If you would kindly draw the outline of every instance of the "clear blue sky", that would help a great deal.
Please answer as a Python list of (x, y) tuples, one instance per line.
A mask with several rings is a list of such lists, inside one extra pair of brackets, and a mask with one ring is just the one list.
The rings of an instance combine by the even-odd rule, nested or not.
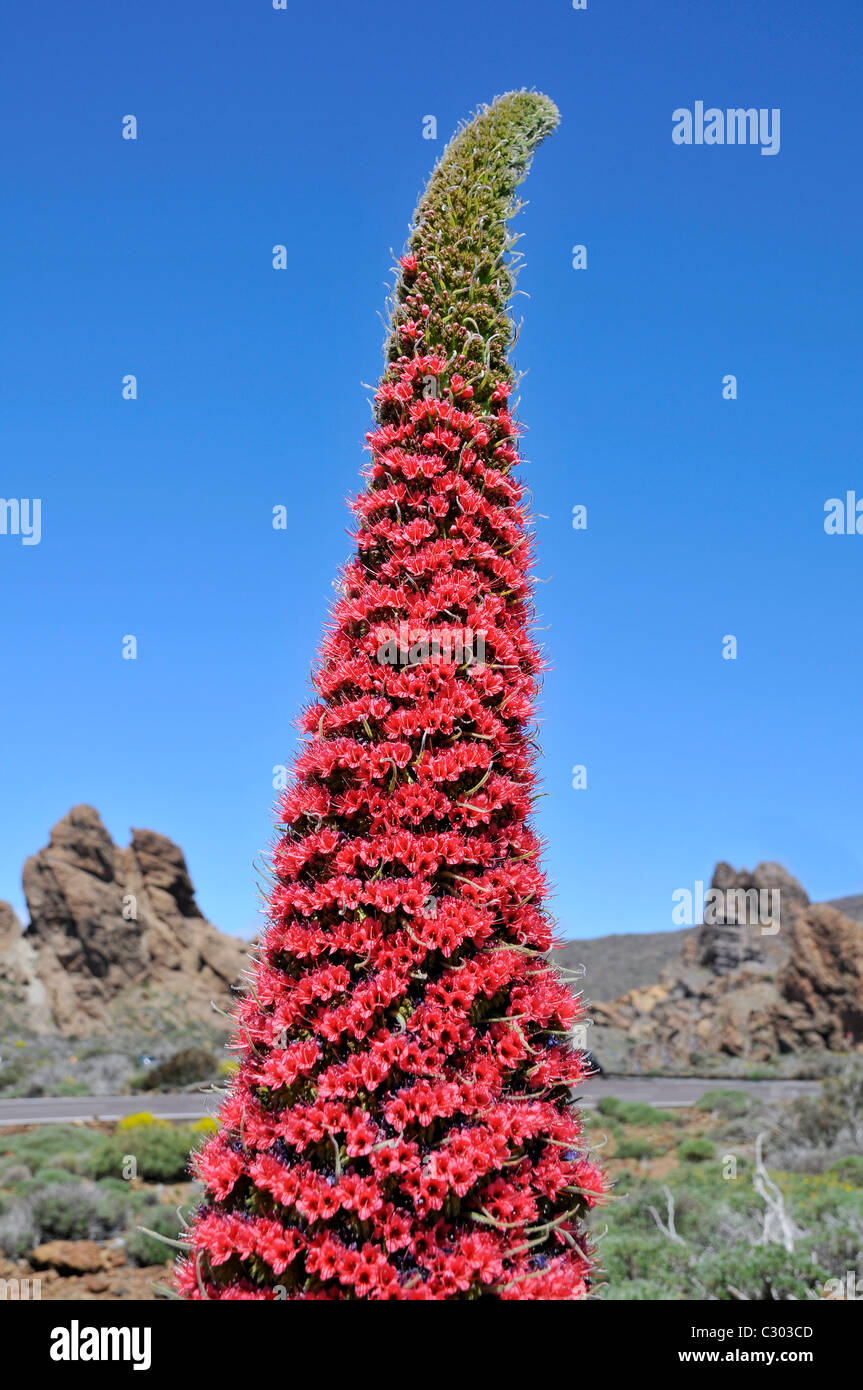
[[(120, 843), (132, 824), (161, 830), (184, 846), (204, 912), (230, 932), (251, 933), (258, 921), (252, 862), (271, 836), (273, 765), (288, 761), (335, 570), (349, 552), (343, 497), (355, 487), (369, 415), (365, 388), (379, 373), (385, 284), (423, 183), (456, 123), (480, 102), (513, 87), (538, 86), (559, 103), (562, 129), (537, 155), (521, 220), (525, 325), (518, 345), (526, 466), (538, 514), (543, 634), (554, 669), (544, 687), (542, 828), (564, 936), (671, 927), (671, 892), (709, 877), (714, 861), (782, 860), (817, 898), (863, 890), (861, 580), (863, 537), (824, 535), (824, 501), (863, 485), (861, 446), (861, 30), (859, 0), (591, 1), (585, 13), (563, 0), (435, 0), (434, 5), (340, 3), (273, 10), (270, 0), (35, 6), (12, 0), (2, 18), (2, 265), (4, 306), (2, 496), (43, 499), (42, 543), (0, 535), (3, 677), (0, 893), (22, 908), (19, 867), (73, 802), (93, 802)], [(781, 150), (674, 145), (671, 112), (696, 103), (781, 109)], [(289, 271), (271, 269), (273, 244), (288, 246)], [(121, 400), (124, 374), (137, 374), (139, 400)], [(588, 270), (571, 269), (573, 244), (588, 245)], [(570, 526), (575, 503), (589, 506), (587, 532)], [(288, 531), (272, 530), (272, 506), (288, 506)], [(121, 659), (123, 635), (137, 635), (138, 661)], [(587, 765), (588, 789), (571, 789), (572, 765)], [(120, 138), (124, 115), (138, 117), (138, 141)], [(438, 143), (421, 138), (424, 115), (437, 116)], [(738, 637), (738, 661), (722, 660), (722, 637)], [(739, 399), (721, 399), (725, 374), (737, 374)]]

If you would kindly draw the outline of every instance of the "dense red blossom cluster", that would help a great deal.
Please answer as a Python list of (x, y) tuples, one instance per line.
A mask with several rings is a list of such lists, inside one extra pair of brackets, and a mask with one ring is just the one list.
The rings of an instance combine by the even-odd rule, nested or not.
[[(570, 1042), (580, 1005), (544, 956), (552, 943), (537, 836), (528, 824), (535, 790), (530, 726), (541, 660), (531, 638), (530, 543), (520, 483), (511, 474), (518, 457), (509, 381), (491, 382), (480, 409), (463, 360), (425, 348), (428, 276), (411, 254), (401, 260), (405, 313), (395, 329), (399, 348), (377, 394), (378, 427), (368, 437), (367, 490), (356, 501), (356, 555), (346, 567), (315, 675), (316, 702), (303, 715), (304, 740), (292, 785), (281, 800), (281, 836), (273, 852), (274, 885), (254, 983), (238, 1009), (240, 1065), (214, 1136), (197, 1159), (206, 1197), (188, 1233), (191, 1251), (178, 1267), (179, 1287), (190, 1298), (574, 1299), (588, 1292), (592, 1262), (582, 1217), (604, 1192), (604, 1175), (589, 1161), (570, 1093), (584, 1075), (583, 1055)], [(485, 662), (381, 662), (376, 631), (406, 622), (412, 629), (457, 623), (485, 635)]]

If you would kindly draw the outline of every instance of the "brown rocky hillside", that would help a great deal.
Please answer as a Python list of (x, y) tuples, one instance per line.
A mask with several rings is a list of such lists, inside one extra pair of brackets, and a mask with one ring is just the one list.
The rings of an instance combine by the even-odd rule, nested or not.
[[(571, 969), (581, 962), (587, 967), (583, 985), (594, 1021), (588, 1044), (604, 1068), (620, 1072), (721, 1070), (731, 1063), (774, 1064), (786, 1059), (863, 1050), (863, 899), (856, 897), (812, 905), (803, 887), (779, 864), (763, 863), (750, 873), (719, 862), (710, 885), (716, 892), (709, 923), (682, 931), (613, 937), (567, 944), (558, 954)], [(775, 891), (776, 917), (737, 920), (746, 893), (756, 893), (771, 905)]]

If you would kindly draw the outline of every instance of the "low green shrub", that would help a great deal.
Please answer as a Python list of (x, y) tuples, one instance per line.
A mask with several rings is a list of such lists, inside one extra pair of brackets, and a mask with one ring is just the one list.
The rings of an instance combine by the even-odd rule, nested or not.
[(639, 1160), (654, 1157), (665, 1151), (663, 1148), (642, 1137), (635, 1137), (620, 1140), (616, 1145), (614, 1157), (620, 1159), (634, 1159)]
[[(192, 1137), (187, 1127), (177, 1128), (145, 1124), (124, 1130), (102, 1140), (89, 1157), (88, 1170), (93, 1178), (136, 1176), (148, 1181), (180, 1181), (186, 1176)], [(129, 1164), (128, 1159), (134, 1159), (134, 1165)]]
[(25, 1257), (39, 1242), (39, 1231), (34, 1221), (29, 1204), (25, 1202), (16, 1202), (0, 1216), (0, 1251), (8, 1257), (14, 1259)]
[(24, 1085), (28, 1069), (26, 1061), (22, 1058), (15, 1057), (0, 1064), (0, 1093), (7, 1096), (14, 1090)]
[(5, 1165), (0, 1165), (0, 1187), (7, 1188), (14, 1188), (19, 1184), (33, 1178), (32, 1170), (24, 1164), (16, 1163), (14, 1158), (7, 1161)]
[(671, 1113), (659, 1110), (645, 1102), (631, 1101), (624, 1101), (614, 1097), (603, 1097), (598, 1103), (597, 1108), (600, 1113), (622, 1123), (639, 1126), (658, 1125), (672, 1122), (675, 1118)]
[(756, 1246), (733, 1243), (721, 1249), (711, 1249), (701, 1254), (696, 1272), (699, 1286), (704, 1289), (703, 1297), (725, 1301), (737, 1300), (741, 1294), (747, 1300), (766, 1302), (776, 1299), (805, 1301), (811, 1298), (831, 1275), (830, 1267), (814, 1261), (808, 1245), (798, 1244), (790, 1255), (781, 1245)]
[(77, 1175), (68, 1169), (57, 1166), (49, 1166), (44, 1168), (40, 1168), (34, 1180), (44, 1186), (55, 1185), (59, 1183), (67, 1183), (76, 1181)]
[(179, 1051), (162, 1063), (138, 1074), (134, 1080), (134, 1088), (145, 1091), (186, 1086), (196, 1082), (208, 1080), (217, 1076), (219, 1071), (219, 1059), (208, 1049), (200, 1047), (188, 1047)]
[(863, 1058), (847, 1063), (841, 1073), (825, 1079), (819, 1094), (803, 1096), (792, 1104), (785, 1129), (791, 1140), (818, 1148), (830, 1148), (849, 1139), (856, 1147), (858, 1133), (863, 1126)]
[(749, 1094), (740, 1090), (716, 1088), (708, 1091), (699, 1099), (695, 1108), (701, 1111), (708, 1111), (716, 1114), (724, 1119), (733, 1119), (742, 1117), (752, 1108), (753, 1100)]
[(617, 1118), (623, 1123), (638, 1126), (660, 1125), (674, 1122), (675, 1116), (670, 1112), (657, 1109), (645, 1102), (622, 1102), (618, 1111)]
[(97, 1185), (100, 1190), (107, 1192), (111, 1192), (128, 1196), (132, 1196), (132, 1190), (129, 1181), (121, 1178), (111, 1177), (104, 1177), (97, 1180)]
[(94, 1184), (73, 1182), (47, 1186), (32, 1193), (28, 1199), (34, 1222), (39, 1229), (41, 1240), (64, 1239), (103, 1239), (125, 1229), (128, 1217), (126, 1203), (119, 1194), (101, 1192)]
[(617, 1284), (610, 1282), (604, 1287), (600, 1288), (598, 1296), (605, 1301), (671, 1301), (679, 1299), (680, 1295), (673, 1282), (663, 1283), (655, 1279), (637, 1278)]
[[(652, 1231), (642, 1235), (634, 1232), (618, 1233), (611, 1230), (601, 1243), (602, 1263), (609, 1282), (609, 1292), (624, 1284), (629, 1288), (633, 1281), (649, 1281), (669, 1289), (679, 1287), (685, 1280), (693, 1257), (691, 1249), (670, 1241), (654, 1227)], [(680, 1296), (666, 1293), (665, 1297)]]
[[(173, 1260), (177, 1253), (176, 1247), (160, 1241), (143, 1229), (137, 1228), (126, 1239), (127, 1254), (132, 1262), (141, 1266), (161, 1264)], [(162, 1236), (178, 1239), (181, 1229), (181, 1224), (177, 1210), (167, 1206), (149, 1207), (143, 1214), (142, 1225)]]
[(623, 1102), (617, 1098), (612, 1096), (599, 1098), (596, 1109), (602, 1116), (616, 1117), (619, 1109)]
[(677, 1150), (678, 1158), (684, 1162), (702, 1162), (715, 1158), (716, 1154), (716, 1147), (713, 1142), (704, 1138), (692, 1138), (679, 1143)]
[(609, 1300), (707, 1300), (735, 1301), (741, 1298), (754, 1301), (791, 1300), (805, 1301), (820, 1297), (826, 1280), (844, 1275), (848, 1257), (823, 1257), (810, 1240), (800, 1242), (790, 1254), (781, 1245), (754, 1246), (749, 1241), (727, 1240), (720, 1248), (712, 1247), (702, 1250), (692, 1246), (673, 1243), (658, 1231), (653, 1234), (635, 1237), (630, 1233), (609, 1233), (601, 1247), (608, 1283), (599, 1296)]
[(98, 1132), (81, 1125), (58, 1124), (44, 1126), (17, 1134), (0, 1136), (0, 1172), (4, 1158), (9, 1158), (18, 1163), (23, 1163), (36, 1173), (41, 1167), (58, 1166), (76, 1169), (79, 1156), (83, 1156), (98, 1145), (101, 1137)]
[(863, 1156), (856, 1154), (850, 1154), (832, 1164), (828, 1170), (829, 1175), (840, 1182), (849, 1183), (857, 1187), (863, 1187)]

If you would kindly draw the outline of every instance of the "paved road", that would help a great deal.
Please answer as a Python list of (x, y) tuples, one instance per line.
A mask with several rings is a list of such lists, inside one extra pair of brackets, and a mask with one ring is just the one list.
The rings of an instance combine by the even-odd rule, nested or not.
[(163, 1119), (189, 1121), (199, 1119), (215, 1110), (219, 1101), (218, 1095), (188, 1092), (173, 1094), (42, 1098), (0, 1099), (0, 1128), (11, 1125), (65, 1123), (96, 1120), (115, 1121), (127, 1115), (144, 1111)]
[(695, 1104), (708, 1090), (719, 1089), (742, 1090), (764, 1101), (790, 1100), (806, 1094), (818, 1093), (821, 1085), (820, 1081), (788, 1080), (765, 1080), (751, 1081), (734, 1079), (638, 1077), (615, 1078), (597, 1077), (576, 1094), (586, 1104), (594, 1104), (604, 1096), (614, 1096), (627, 1101), (644, 1101), (660, 1108), (671, 1108)]
[[(163, 1119), (191, 1121), (213, 1112), (219, 1103), (219, 1095), (186, 1092), (137, 1096), (0, 1099), (0, 1126), (120, 1119), (126, 1115), (145, 1110)], [(590, 1106), (606, 1095), (630, 1101), (644, 1101), (664, 1109), (694, 1104), (707, 1090), (719, 1087), (743, 1090), (766, 1101), (786, 1100), (819, 1091), (818, 1081), (748, 1081), (689, 1078), (631, 1077), (612, 1078), (601, 1077), (590, 1081), (578, 1097)]]

